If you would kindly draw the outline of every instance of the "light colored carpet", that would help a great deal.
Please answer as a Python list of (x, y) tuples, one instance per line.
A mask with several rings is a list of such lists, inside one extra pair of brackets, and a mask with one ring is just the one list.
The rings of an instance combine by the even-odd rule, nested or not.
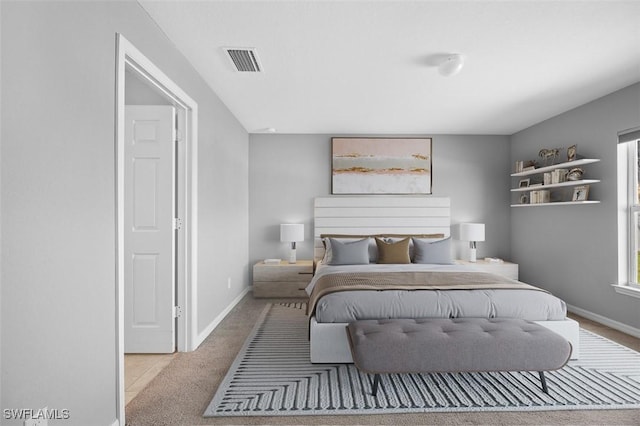
[(396, 374), (382, 375), (382, 388), (377, 397), (372, 397), (369, 376), (357, 370), (353, 364), (312, 364), (309, 360), (309, 342), (307, 338), (307, 318), (301, 305), (293, 306), (271, 305), (266, 307), (258, 323), (250, 335), (205, 413), (205, 417), (214, 416), (353, 414), (427, 412), (566, 410), (608, 408), (640, 408), (640, 354), (603, 338), (583, 330), (580, 335), (583, 346), (581, 360), (570, 363), (561, 370), (546, 373), (550, 394), (542, 393), (537, 373), (529, 372), (430, 374)]
[[(640, 425), (640, 410), (597, 410), (522, 412), (409, 413), (405, 414), (319, 416), (241, 417), (221, 417), (203, 418), (202, 414), (208, 405), (247, 337), (255, 325), (266, 304), (278, 300), (254, 299), (249, 293), (195, 352), (177, 354), (172, 363), (149, 384), (126, 408), (127, 424), (132, 426), (163, 425), (260, 424), (321, 425), (526, 425)], [(581, 318), (576, 318), (586, 327), (640, 351), (640, 340)]]

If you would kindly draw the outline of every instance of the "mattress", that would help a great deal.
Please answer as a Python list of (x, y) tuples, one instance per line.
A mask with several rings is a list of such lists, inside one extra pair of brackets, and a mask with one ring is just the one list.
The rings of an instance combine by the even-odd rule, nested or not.
[[(532, 321), (565, 320), (567, 311), (566, 305), (563, 301), (547, 292), (539, 290), (511, 289), (485, 289), (427, 290), (372, 290), (342, 291), (328, 294), (321, 297), (315, 307), (315, 318), (318, 323), (344, 323), (366, 319), (417, 318), (459, 318), (466, 317), (489, 318), (518, 318)], [(327, 274), (363, 272), (394, 272), (417, 271), (460, 272), (475, 270), (471, 265), (438, 265), (422, 264), (388, 265), (375, 264), (365, 265), (346, 265), (334, 266), (319, 264), (315, 275), (306, 290), (310, 295), (319, 278)]]

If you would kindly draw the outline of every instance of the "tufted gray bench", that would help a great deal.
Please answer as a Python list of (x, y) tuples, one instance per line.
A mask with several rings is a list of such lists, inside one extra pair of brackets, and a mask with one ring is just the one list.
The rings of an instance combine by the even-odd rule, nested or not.
[(417, 319), (361, 320), (350, 323), (347, 328), (354, 363), (359, 370), (375, 375), (371, 394), (376, 395), (381, 373), (475, 372), (520, 371), (538, 371), (543, 391), (548, 394), (544, 371), (560, 369), (569, 361), (572, 348), (567, 340), (550, 330), (538, 324), (520, 319), (449, 318), (424, 318)]

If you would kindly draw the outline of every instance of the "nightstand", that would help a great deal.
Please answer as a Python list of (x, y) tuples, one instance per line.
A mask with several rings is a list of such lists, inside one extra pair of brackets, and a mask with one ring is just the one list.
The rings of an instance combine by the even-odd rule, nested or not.
[(309, 260), (298, 260), (296, 264), (291, 264), (286, 261), (282, 261), (276, 264), (266, 264), (262, 261), (257, 263), (253, 266), (253, 296), (259, 298), (293, 297), (302, 298), (307, 298), (308, 296), (304, 290), (311, 280), (313, 272), (313, 261)]
[(472, 265), (476, 267), (482, 271), (489, 272), (502, 275), (508, 278), (516, 280), (518, 279), (519, 270), (519, 266), (518, 264), (505, 261), (499, 262), (490, 262), (483, 259), (479, 259), (474, 263), (463, 260), (457, 260), (457, 264)]

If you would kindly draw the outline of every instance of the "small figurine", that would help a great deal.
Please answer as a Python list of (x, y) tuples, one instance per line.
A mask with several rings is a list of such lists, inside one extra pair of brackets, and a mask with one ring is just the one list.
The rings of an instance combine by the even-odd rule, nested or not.
[(569, 161), (573, 161), (576, 159), (577, 155), (577, 145), (575, 144), (567, 148), (567, 160)]
[(552, 166), (555, 162), (555, 158), (559, 155), (560, 150), (564, 149), (562, 148), (554, 148), (548, 149), (544, 148), (539, 151), (539, 157), (543, 158), (544, 160), (544, 165), (547, 166), (547, 161), (548, 163), (549, 158), (551, 158), (551, 164)]

